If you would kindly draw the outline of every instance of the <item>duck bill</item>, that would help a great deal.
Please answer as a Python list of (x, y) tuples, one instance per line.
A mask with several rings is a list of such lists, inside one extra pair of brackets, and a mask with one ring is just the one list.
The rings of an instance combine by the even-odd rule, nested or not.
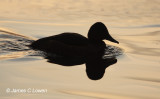
[(109, 35), (108, 35), (106, 39), (107, 40), (108, 40), (115, 43), (119, 44), (119, 42)]

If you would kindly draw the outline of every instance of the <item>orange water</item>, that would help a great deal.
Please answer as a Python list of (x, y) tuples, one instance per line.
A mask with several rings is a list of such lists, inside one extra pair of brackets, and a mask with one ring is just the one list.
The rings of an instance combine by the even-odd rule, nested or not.
[[(123, 49), (124, 51), (123, 55), (119, 56), (116, 64), (107, 68), (104, 76), (101, 80), (95, 81), (88, 79), (85, 72), (85, 65), (81, 65), (70, 67), (65, 67), (49, 63), (41, 57), (29, 56), (27, 51), (13, 52), (5, 54), (1, 52), (0, 55), (0, 98), (19, 99), (21, 98), (26, 99), (30, 98), (49, 99), (114, 99), (160, 99), (160, 34), (160, 0), (86, 0), (76, 0), (78, 1), (70, 0), (29, 0), (4, 0), (0, 4), (0, 30), (7, 31), (17, 35), (26, 38), (36, 39), (65, 32), (75, 32), (86, 36), (89, 28), (94, 22), (101, 21), (106, 24), (112, 36), (121, 43), (118, 45), (114, 45)], [(40, 89), (47, 89), (47, 93), (7, 93), (6, 88), (25, 89), (31, 88)], [(106, 43), (112, 44), (112, 43), (105, 41)], [(1, 38), (2, 42), (5, 39)]]

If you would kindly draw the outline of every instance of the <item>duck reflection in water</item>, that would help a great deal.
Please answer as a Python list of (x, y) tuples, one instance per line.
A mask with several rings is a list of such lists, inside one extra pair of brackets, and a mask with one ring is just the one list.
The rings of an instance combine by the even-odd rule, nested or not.
[(62, 66), (75, 66), (83, 64), (87, 65), (86, 66), (86, 71), (88, 78), (90, 78), (92, 80), (98, 80), (102, 78), (105, 72), (105, 69), (111, 65), (115, 64), (117, 61), (117, 59), (115, 58), (109, 58), (103, 59), (102, 57), (104, 56), (99, 56), (83, 57), (70, 57), (58, 56), (48, 53), (43, 53), (43, 57), (46, 59), (47, 59), (48, 62), (58, 64)]
[(117, 60), (115, 57), (102, 59), (105, 53), (105, 49), (107, 49), (106, 45), (103, 40), (105, 40), (105, 39), (115, 43), (119, 43), (119, 42), (112, 38), (107, 29), (105, 25), (101, 22), (95, 22), (97, 23), (93, 24), (89, 30), (88, 34), (88, 38), (85, 37), (77, 33), (68, 33), (70, 32), (65, 33), (61, 33), (61, 34), (48, 37), (42, 38), (38, 40), (33, 42), (30, 46), (31, 48), (35, 50), (39, 50), (44, 52), (43, 56), (47, 59), (48, 59), (48, 62), (59, 64), (65, 66), (70, 66), (82, 64), (86, 63), (86, 72), (89, 78), (93, 80), (97, 80), (102, 78), (105, 72), (105, 69), (109, 66), (117, 62)]

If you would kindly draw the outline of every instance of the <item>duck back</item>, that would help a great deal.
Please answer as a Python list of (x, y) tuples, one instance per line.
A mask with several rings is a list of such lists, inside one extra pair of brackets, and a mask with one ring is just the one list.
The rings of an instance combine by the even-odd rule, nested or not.
[[(72, 54), (74, 53), (78, 54), (80, 51), (81, 49), (81, 52), (85, 52), (82, 50), (85, 50), (87, 45), (88, 45), (89, 41), (87, 38), (79, 34), (75, 33), (70, 33), (66, 32), (68, 33), (63, 33), (61, 34), (48, 37), (42, 38), (38, 40), (33, 42), (30, 46), (32, 49), (39, 50), (47, 52), (51, 52), (51, 53), (53, 52), (64, 55), (67, 55), (72, 52)], [(82, 54), (84, 53), (79, 53)]]
[(51, 44), (49, 43), (56, 41), (54, 42), (59, 42), (63, 43), (67, 45), (80, 46), (86, 45), (88, 43), (88, 39), (82, 35), (76, 33), (72, 33), (66, 32), (68, 33), (63, 33), (61, 34), (48, 37), (42, 38), (36, 41), (31, 44), (31, 47), (39, 49), (38, 48), (38, 46), (48, 43)]

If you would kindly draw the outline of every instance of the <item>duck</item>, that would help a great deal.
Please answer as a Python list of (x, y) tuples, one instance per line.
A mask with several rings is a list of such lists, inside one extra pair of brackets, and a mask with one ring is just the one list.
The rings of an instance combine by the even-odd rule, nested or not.
[(84, 57), (88, 56), (92, 57), (92, 55), (98, 54), (98, 56), (103, 56), (101, 55), (105, 53), (104, 52), (106, 47), (106, 45), (103, 40), (107, 40), (118, 44), (120, 43), (112, 37), (109, 33), (107, 28), (104, 23), (100, 22), (95, 22), (90, 28), (88, 32), (88, 38), (80, 34), (71, 32), (65, 32), (60, 34), (47, 37), (41, 38), (37, 40), (32, 42), (29, 46), (31, 48), (35, 50), (38, 50), (43, 51), (47, 53), (54, 53), (60, 56), (71, 57)]

